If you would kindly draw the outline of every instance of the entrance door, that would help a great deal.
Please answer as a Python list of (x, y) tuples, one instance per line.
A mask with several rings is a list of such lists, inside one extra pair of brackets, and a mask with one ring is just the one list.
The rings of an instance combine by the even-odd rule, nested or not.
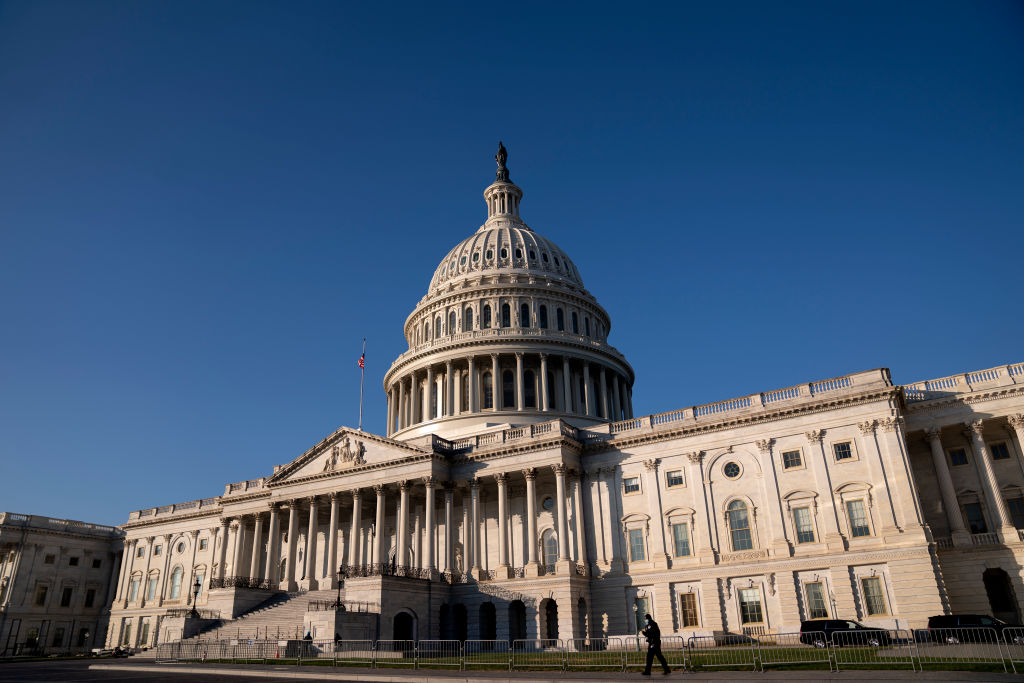
[(558, 639), (558, 612), (557, 603), (553, 600), (548, 600), (545, 605), (545, 617), (546, 623), (545, 638), (553, 640)]
[(1019, 623), (1019, 614), (1016, 597), (1008, 575), (1005, 571), (999, 568), (986, 569), (983, 575), (983, 581), (993, 616), (1009, 623)]
[(414, 620), (411, 614), (407, 612), (401, 612), (396, 614), (393, 620), (393, 640), (402, 641), (407, 641), (414, 640)]

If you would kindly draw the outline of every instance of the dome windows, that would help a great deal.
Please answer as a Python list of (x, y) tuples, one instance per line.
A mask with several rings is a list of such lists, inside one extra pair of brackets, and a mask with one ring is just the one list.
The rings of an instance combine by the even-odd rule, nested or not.
[(542, 254), (542, 259), (544, 263), (548, 263), (549, 262), (549, 258), (547, 253), (545, 252), (543, 253)]
[(449, 313), (447, 334), (451, 335), (455, 333), (457, 328), (456, 326), (457, 318), (455, 311), (454, 310)]
[(493, 380), (491, 372), (485, 372), (482, 379), (483, 393), (483, 409), (494, 409), (493, 395)]
[(530, 309), (528, 303), (522, 303), (520, 309), (520, 327), (525, 328), (530, 327)]
[(542, 329), (548, 329), (548, 315), (547, 308), (544, 304), (539, 307), (539, 327)]
[(523, 258), (523, 254), (522, 249), (516, 247), (515, 254), (516, 259), (521, 259)]
[(508, 251), (507, 249), (503, 247), (500, 251), (500, 258), (503, 259), (507, 259), (508, 257)]
[(532, 260), (536, 260), (536, 252), (532, 250), (530, 250), (529, 253), (529, 258)]
[(460, 259), (459, 264), (460, 262), (460, 266), (464, 266), (466, 264), (466, 260), (467, 260), (465, 256), (462, 256)]
[(558, 331), (565, 331), (565, 321), (564, 312), (562, 308), (558, 308), (556, 311), (556, 323)]
[(488, 249), (485, 254), (485, 258), (488, 260), (492, 260), (493, 258), (493, 251), (492, 249)]
[(485, 305), (483, 309), (481, 325), (481, 329), (490, 329), (492, 321), (492, 313), (490, 305)]
[(454, 271), (456, 264), (455, 260), (453, 259), (450, 264), (449, 269), (449, 271)]
[(740, 466), (735, 462), (728, 462), (723, 468), (723, 472), (725, 476), (731, 479), (734, 479), (740, 476), (741, 472)]
[(572, 334), (579, 334), (578, 316), (576, 312), (572, 312), (571, 316), (572, 330)]
[(558, 258), (556, 255), (554, 258), (554, 262), (556, 267), (560, 267), (560, 263)]
[(463, 321), (463, 331), (466, 332), (472, 331), (473, 327), (473, 309), (469, 307), (464, 310)]
[(478, 262), (480, 257), (480, 253), (475, 251), (472, 257), (472, 261), (475, 263)]
[(510, 307), (507, 303), (502, 305), (501, 310), (501, 327), (506, 328), (511, 327), (511, 320)]

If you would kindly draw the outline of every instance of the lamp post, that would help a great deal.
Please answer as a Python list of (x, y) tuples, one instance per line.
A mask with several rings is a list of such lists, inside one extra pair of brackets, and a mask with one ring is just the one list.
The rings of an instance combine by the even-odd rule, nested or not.
[(197, 608), (197, 602), (198, 596), (201, 590), (201, 584), (198, 577), (196, 577), (196, 580), (192, 587), (193, 597), (192, 605), (192, 609), (190, 615), (191, 618), (198, 618), (199, 614)]
[(340, 609), (341, 607), (340, 595), (342, 586), (346, 573), (344, 564), (338, 567), (337, 586), (337, 596), (335, 605), (335, 609)]

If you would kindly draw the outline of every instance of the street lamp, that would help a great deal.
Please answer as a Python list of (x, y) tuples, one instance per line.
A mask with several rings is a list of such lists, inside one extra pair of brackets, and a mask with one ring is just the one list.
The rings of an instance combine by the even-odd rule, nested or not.
[(337, 596), (335, 605), (335, 609), (340, 609), (341, 607), (340, 595), (342, 584), (346, 574), (345, 569), (345, 564), (339, 566), (337, 574)]
[(193, 597), (193, 601), (192, 609), (190, 613), (190, 618), (198, 618), (199, 614), (197, 608), (197, 602), (198, 596), (201, 590), (201, 583), (198, 577), (196, 577), (196, 580), (192, 587)]

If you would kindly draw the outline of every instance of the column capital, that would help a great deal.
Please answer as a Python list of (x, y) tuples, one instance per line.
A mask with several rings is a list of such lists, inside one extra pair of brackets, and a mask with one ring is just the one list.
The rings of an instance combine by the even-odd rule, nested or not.
[(426, 488), (437, 488), (440, 484), (439, 480), (432, 476), (428, 476), (423, 478), (423, 483)]
[(219, 527), (212, 527), (208, 530), (211, 536), (215, 536), (219, 530), (221, 528)]
[(508, 483), (509, 478), (507, 473), (502, 472), (494, 475), (493, 476), (499, 488), (503, 487)]
[(267, 502), (266, 505), (267, 508), (271, 513), (275, 511), (278, 505), (278, 501), (274, 501), (270, 502)]
[(929, 441), (940, 440), (941, 428), (937, 426), (925, 428), (925, 433), (926, 437)]
[(336, 501), (341, 499), (341, 492), (336, 491), (332, 491), (327, 494), (328, 499), (332, 504)]
[(521, 360), (523, 358), (524, 354), (523, 352), (519, 351), (515, 352), (514, 353), (514, 354), (516, 358)]
[(164, 542), (166, 543), (170, 543), (170, 541), (173, 536), (173, 534), (169, 533), (163, 535)]
[(191, 530), (187, 533), (189, 533), (190, 538), (194, 540), (198, 535), (201, 531), (196, 529), (197, 530)]
[(543, 361), (547, 360), (549, 354), (547, 353), (543, 353), (543, 352), (538, 354), (540, 359)]
[(534, 468), (530, 468), (522, 470), (523, 475), (528, 481), (532, 481), (536, 479), (537, 475), (537, 470)]
[(895, 416), (893, 417), (882, 418), (878, 423), (881, 429), (886, 432), (894, 432), (898, 428), (902, 426), (904, 422), (904, 418), (901, 416)]
[(581, 481), (583, 476), (583, 472), (574, 468), (569, 468), (567, 475), (570, 481)]
[(318, 504), (318, 496), (312, 495), (314, 496), (309, 496), (303, 499), (306, 503), (307, 501), (311, 507), (316, 507)]
[(867, 421), (859, 422), (857, 426), (861, 433), (861, 434), (866, 435), (873, 434), (875, 430), (877, 422), (876, 420), (869, 420)]
[(471, 490), (475, 492), (479, 491), (480, 487), (480, 480), (475, 477), (467, 481), (467, 482)]
[(647, 471), (657, 471), (660, 464), (660, 459), (656, 458), (644, 460), (644, 466)]
[(492, 361), (496, 361), (498, 359), (499, 355), (498, 353), (490, 353), (489, 355), (492, 360)]
[(227, 528), (231, 522), (230, 518), (225, 517), (221, 517), (220, 519), (219, 517), (219, 526), (222, 528)]
[(565, 464), (558, 463), (551, 466), (552, 469), (556, 477), (564, 477), (568, 468)]
[(362, 494), (361, 489), (355, 488), (350, 491), (351, 494), (354, 501), (360, 501)]
[(252, 514), (253, 520), (258, 523), (262, 521), (264, 514), (261, 510)]
[(759, 450), (762, 454), (770, 454), (774, 440), (775, 439), (769, 438), (765, 439), (756, 441), (756, 445)]
[(402, 480), (398, 482), (399, 488), (402, 493), (406, 493), (411, 489), (412, 485), (409, 480)]
[(824, 435), (824, 430), (817, 429), (815, 430), (811, 430), (805, 433), (805, 436), (809, 442), (815, 444), (819, 444), (822, 442)]
[(446, 492), (446, 494), (450, 495), (454, 493), (456, 486), (455, 481), (445, 481), (442, 485)]
[(691, 452), (686, 454), (691, 464), (699, 465), (702, 461), (705, 455), (704, 451), (697, 451)]
[(968, 438), (975, 436), (980, 439), (983, 434), (983, 420), (979, 419), (974, 421), (966, 422), (964, 424)]
[(383, 496), (384, 490), (385, 488), (383, 484), (375, 484), (372, 488), (377, 496), (379, 497)]
[(236, 519), (231, 521), (230, 526), (231, 529), (236, 531), (241, 527), (240, 520)]
[(1024, 429), (1024, 414), (1019, 413), (1012, 415), (1008, 416), (1008, 421), (1010, 426), (1017, 430)]

